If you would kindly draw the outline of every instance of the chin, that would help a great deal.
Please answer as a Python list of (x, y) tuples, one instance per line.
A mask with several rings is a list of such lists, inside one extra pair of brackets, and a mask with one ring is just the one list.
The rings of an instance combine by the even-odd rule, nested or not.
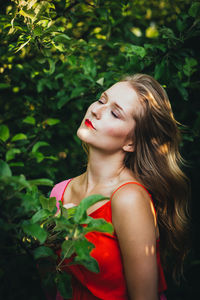
[(81, 130), (80, 126), (77, 130), (76, 135), (79, 136), (77, 137), (81, 139), (80, 134), (81, 136), (80, 132)]
[(88, 138), (88, 133), (87, 129), (83, 128), (80, 126), (77, 131), (77, 133), (76, 133), (78, 138), (82, 141), (87, 143), (88, 139), (87, 136)]

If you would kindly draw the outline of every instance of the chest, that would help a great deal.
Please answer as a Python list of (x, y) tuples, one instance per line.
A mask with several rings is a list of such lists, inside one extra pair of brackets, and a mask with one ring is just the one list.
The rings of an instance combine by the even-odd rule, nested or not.
[(76, 206), (80, 204), (81, 200), (84, 199), (84, 198), (94, 194), (100, 194), (104, 196), (109, 199), (102, 200), (94, 204), (88, 208), (87, 213), (90, 214), (102, 206), (107, 202), (109, 201), (113, 191), (113, 187), (107, 187), (101, 188), (101, 187), (93, 189), (88, 193), (87, 194), (83, 192), (83, 189), (81, 189), (81, 186), (75, 186), (70, 183), (69, 184), (68, 186), (67, 186), (63, 196), (63, 205), (65, 205), (67, 206), (72, 204)]

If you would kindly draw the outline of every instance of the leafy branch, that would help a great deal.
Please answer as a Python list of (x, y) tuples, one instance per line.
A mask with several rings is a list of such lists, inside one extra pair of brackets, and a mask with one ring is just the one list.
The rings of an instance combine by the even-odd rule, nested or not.
[[(94, 219), (87, 215), (87, 209), (93, 204), (107, 198), (101, 195), (92, 195), (82, 200), (79, 206), (68, 209), (64, 208), (60, 201), (60, 205), (59, 212), (56, 213), (57, 210), (55, 198), (45, 198), (44, 196), (40, 197), (40, 201), (42, 208), (35, 213), (30, 220), (22, 222), (22, 228), (25, 233), (27, 238), (31, 237), (35, 240), (35, 244), (31, 245), (33, 256), (37, 259), (44, 259), (50, 256), (55, 267), (53, 274), (56, 285), (63, 297), (71, 297), (71, 287), (65, 283), (66, 276), (60, 276), (63, 272), (63, 267), (69, 264), (81, 264), (93, 272), (99, 272), (98, 262), (89, 254), (94, 247), (94, 245), (87, 240), (85, 236), (87, 232), (98, 231), (112, 233), (113, 229), (112, 225), (103, 219)], [(62, 248), (61, 254), (55, 254), (54, 249)], [(74, 257), (73, 261), (70, 257)], [(64, 283), (61, 284), (61, 279)]]
[[(4, 202), (2, 207), (3, 211), (1, 218), (1, 224), (4, 220), (9, 225), (5, 226), (7, 231), (6, 235), (13, 236), (13, 230), (22, 253), (26, 252), (34, 260), (41, 262), (49, 260), (50, 268), (54, 282), (64, 298), (70, 298), (72, 291), (70, 281), (70, 276), (64, 270), (66, 265), (70, 264), (81, 264), (93, 272), (99, 272), (98, 262), (90, 255), (94, 245), (86, 239), (86, 234), (92, 231), (96, 231), (112, 233), (113, 229), (112, 223), (108, 223), (103, 219), (95, 219), (87, 215), (87, 209), (92, 205), (97, 202), (108, 198), (101, 195), (93, 195), (83, 199), (79, 205), (73, 208), (67, 209), (59, 201), (59, 210), (57, 207), (57, 202), (55, 197), (49, 198), (38, 192), (37, 185), (51, 185), (52, 181), (45, 179), (40, 179), (28, 180), (23, 176), (13, 176), (8, 164), (4, 161), (0, 161), (0, 180), (3, 190), (9, 191), (9, 195), (3, 194)], [(7, 202), (16, 205), (12, 208), (14, 212), (17, 206), (24, 208), (16, 219), (15, 213), (10, 212), (8, 223), (6, 211), (4, 207)]]
[(19, 33), (17, 42), (13, 50), (16, 52), (18, 52), (31, 43), (35, 45), (40, 52), (52, 46), (57, 47), (57, 41), (60, 37), (65, 43), (69, 43), (70, 37), (65, 34), (56, 27), (53, 20), (56, 15), (55, 5), (48, 1), (40, 1), (36, 0), (28, 1), (13, 0), (14, 4), (14, 7), (11, 13), (11, 20), (10, 25), (11, 27), (8, 33), (12, 34), (18, 31)]

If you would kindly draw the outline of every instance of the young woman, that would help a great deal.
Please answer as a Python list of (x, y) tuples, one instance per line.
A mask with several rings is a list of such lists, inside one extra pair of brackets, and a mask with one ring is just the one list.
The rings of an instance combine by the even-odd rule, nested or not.
[[(90, 300), (98, 299), (119, 300), (131, 299), (138, 300), (149, 300), (166, 299), (163, 293), (166, 289), (166, 284), (161, 263), (165, 263), (165, 257), (172, 248), (177, 254), (177, 263), (181, 263), (185, 254), (185, 243), (184, 236), (187, 223), (186, 210), (187, 184), (186, 178), (179, 167), (181, 159), (178, 149), (179, 133), (166, 92), (157, 81), (148, 75), (138, 74), (126, 78), (112, 86), (101, 95), (100, 99), (90, 105), (77, 132), (78, 137), (88, 146), (88, 162), (86, 172), (76, 177), (57, 184), (52, 191), (51, 196), (55, 196), (67, 207), (78, 205), (83, 198), (93, 194), (103, 194), (111, 200), (104, 200), (95, 204), (88, 209), (88, 214), (94, 218), (103, 218), (113, 224), (114, 228), (113, 235), (97, 232), (88, 233), (86, 237), (96, 246), (90, 254), (99, 262), (100, 273), (96, 274), (89, 271), (80, 265), (73, 265), (67, 268), (73, 276), (73, 299)], [(62, 299), (58, 293), (57, 299)]]

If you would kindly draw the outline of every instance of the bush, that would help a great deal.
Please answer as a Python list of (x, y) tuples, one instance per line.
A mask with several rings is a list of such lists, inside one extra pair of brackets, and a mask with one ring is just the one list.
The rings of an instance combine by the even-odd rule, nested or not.
[[(22, 283), (27, 272), (26, 285), (21, 285), (18, 294), (21, 298), (44, 299), (39, 287), (37, 291), (33, 286), (39, 286), (37, 270), (27, 247), (27, 242), (21, 241), (21, 220), (28, 220), (40, 207), (40, 196), (48, 196), (50, 185), (61, 180), (75, 176), (83, 171), (85, 167), (84, 153), (80, 149), (81, 143), (75, 134), (88, 105), (99, 97), (100, 93), (124, 75), (138, 72), (151, 74), (166, 88), (177, 120), (187, 127), (180, 126), (184, 132), (180, 150), (191, 166), (185, 170), (192, 180), (193, 194), (193, 201), (191, 205), (193, 220), (193, 249), (186, 265), (186, 276), (189, 280), (178, 289), (171, 282), (169, 273), (169, 299), (189, 299), (199, 289), (194, 278), (198, 278), (199, 258), (199, 247), (197, 222), (199, 214), (197, 199), (198, 176), (197, 171), (200, 165), (199, 152), (199, 142), (200, 115), (198, 94), (199, 90), (199, 52), (197, 40), (200, 30), (199, 14), (200, 10), (200, 2), (182, 1), (147, 1), (140, 0), (134, 1), (64, 1), (60, 0), (44, 1), (15, 1), (2, 4), (0, 27), (2, 36), (0, 51), (1, 94), (0, 103), (2, 111), (0, 117), (0, 131), (2, 200), (1, 219), (3, 243), (1, 247), (6, 258), (1, 259), (1, 274), (4, 285), (8, 290), (7, 299), (14, 299), (9, 292), (16, 293), (17, 287), (15, 278), (20, 278)], [(11, 273), (14, 279), (10, 289), (6, 283)], [(34, 291), (32, 296), (27, 296), (29, 289)], [(30, 265), (30, 268), (25, 268), (25, 264)]]

